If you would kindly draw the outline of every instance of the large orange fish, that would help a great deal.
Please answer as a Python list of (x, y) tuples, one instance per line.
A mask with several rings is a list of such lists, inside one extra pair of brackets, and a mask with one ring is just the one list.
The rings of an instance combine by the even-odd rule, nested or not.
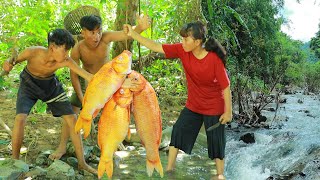
[(162, 122), (160, 109), (156, 94), (153, 88), (147, 80), (140, 74), (134, 71), (127, 77), (137, 81), (139, 85), (136, 89), (129, 89), (133, 91), (133, 113), (136, 126), (138, 133), (142, 143), (146, 150), (147, 161), (146, 163), (148, 176), (151, 177), (155, 168), (159, 173), (162, 178), (163, 176), (163, 170), (159, 154), (159, 145), (161, 141), (162, 131)]
[(84, 132), (84, 139), (90, 134), (91, 126), (91, 122), (93, 118), (97, 115), (101, 108), (105, 106), (106, 103), (112, 96), (121, 86), (127, 74), (131, 72), (132, 55), (129, 51), (125, 51), (119, 55), (111, 61), (107, 63), (94, 75), (92, 80), (88, 84), (84, 97), (82, 104), (83, 107), (78, 118), (75, 128), (75, 132), (79, 132), (82, 128)]
[(123, 89), (121, 88), (114, 94), (112, 98), (108, 101), (103, 109), (99, 122), (98, 127), (98, 144), (101, 151), (101, 155), (98, 167), (98, 177), (100, 179), (106, 171), (108, 177), (111, 178), (113, 173), (113, 155), (116, 150), (118, 146), (125, 138), (127, 134), (130, 135), (129, 127), (130, 117), (130, 107), (133, 97), (132, 92), (128, 89)]

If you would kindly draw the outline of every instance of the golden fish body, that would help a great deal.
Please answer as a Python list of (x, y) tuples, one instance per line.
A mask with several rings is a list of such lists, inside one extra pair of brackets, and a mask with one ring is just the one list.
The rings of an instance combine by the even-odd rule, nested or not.
[(125, 51), (119, 55), (111, 61), (107, 63), (94, 75), (92, 80), (88, 84), (84, 97), (82, 104), (83, 106), (79, 116), (75, 127), (75, 131), (79, 132), (82, 128), (84, 132), (84, 139), (90, 134), (91, 126), (91, 122), (93, 118), (97, 115), (101, 108), (105, 106), (105, 104), (112, 96), (121, 86), (127, 74), (131, 72), (131, 66), (132, 58), (131, 60), (132, 55), (129, 51)]
[(132, 92), (128, 89), (119, 89), (107, 103), (103, 109), (99, 122), (98, 127), (98, 144), (101, 150), (101, 154), (100, 161), (98, 167), (98, 176), (99, 180), (103, 175), (105, 171), (107, 175), (111, 179), (113, 172), (113, 155), (116, 150), (118, 146), (125, 138), (128, 132), (129, 127), (130, 115), (130, 105), (132, 101), (132, 96), (133, 98)]
[(147, 80), (140, 74), (134, 71), (127, 77), (134, 78), (140, 85), (135, 89), (131, 89), (133, 92), (133, 113), (136, 126), (139, 136), (146, 150), (147, 161), (146, 163), (148, 176), (150, 177), (155, 169), (159, 172), (160, 176), (163, 177), (163, 170), (159, 154), (159, 146), (161, 141), (162, 131), (162, 123), (161, 114), (156, 94), (153, 88)]

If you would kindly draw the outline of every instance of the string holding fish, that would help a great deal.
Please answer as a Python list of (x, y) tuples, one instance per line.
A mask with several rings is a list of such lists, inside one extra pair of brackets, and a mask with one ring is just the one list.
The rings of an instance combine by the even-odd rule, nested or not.
[[(126, 8), (125, 22), (125, 24), (128, 24), (128, 8)], [(125, 46), (126, 46), (125, 50), (128, 50), (128, 37), (126, 40)]]

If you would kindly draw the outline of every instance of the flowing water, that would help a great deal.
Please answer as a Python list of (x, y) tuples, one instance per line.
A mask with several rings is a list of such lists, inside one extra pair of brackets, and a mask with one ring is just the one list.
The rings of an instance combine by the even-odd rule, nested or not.
[[(287, 103), (282, 104), (276, 120), (269, 122), (274, 117), (274, 113), (266, 111), (262, 113), (268, 117), (269, 124), (271, 122), (271, 129), (242, 129), (238, 132), (227, 130), (226, 163), (225, 174), (228, 180), (264, 180), (273, 175), (278, 174), (279, 179), (301, 179), (320, 180), (320, 124), (320, 111), (319, 107), (320, 103), (319, 98), (298, 94), (293, 95), (285, 95), (284, 98), (287, 98)], [(187, 155), (183, 153), (178, 154), (176, 166), (176, 171), (172, 174), (165, 174), (164, 179), (197, 179), (201, 180), (209, 179), (216, 173), (214, 162), (207, 157), (207, 151), (205, 143), (197, 141), (193, 150), (192, 155)], [(151, 178), (147, 177), (146, 168), (145, 152), (143, 147), (132, 151), (117, 152), (120, 158), (116, 158), (113, 179), (161, 179), (156, 170)], [(250, 132), (254, 133), (256, 142), (251, 144), (247, 144), (239, 140), (241, 135)], [(167, 164), (167, 152), (161, 151), (161, 159), (164, 171)], [(304, 172), (289, 178), (281, 175), (291, 174), (298, 169), (302, 172)], [(303, 103), (298, 103), (299, 98)]]
[[(279, 119), (286, 119), (282, 117), (287, 117), (288, 121), (273, 121), (274, 129), (261, 129), (254, 131), (256, 143), (250, 144), (246, 144), (241, 141), (238, 141), (237, 134), (230, 135), (227, 143), (226, 168), (226, 174), (228, 179), (237, 180), (262, 180), (267, 178), (271, 175), (277, 174), (282, 175), (292, 173), (295, 169), (299, 169), (303, 171), (301, 175), (295, 176), (290, 179), (315, 179), (320, 180), (320, 167), (319, 163), (320, 141), (320, 113), (319, 108), (320, 102), (317, 97), (306, 96), (301, 94), (286, 95), (287, 103), (282, 105), (278, 113)], [(274, 113), (264, 112), (265, 116), (272, 117)], [(303, 103), (297, 103), (301, 99)]]

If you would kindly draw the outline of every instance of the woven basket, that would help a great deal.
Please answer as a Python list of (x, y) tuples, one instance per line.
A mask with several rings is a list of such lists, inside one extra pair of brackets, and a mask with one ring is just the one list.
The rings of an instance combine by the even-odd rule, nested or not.
[(83, 16), (90, 15), (95, 15), (100, 16), (100, 13), (98, 9), (92, 6), (82, 6), (68, 13), (67, 15), (64, 19), (64, 25), (65, 29), (69, 31), (71, 34), (75, 35), (79, 35), (81, 31), (80, 20)]

